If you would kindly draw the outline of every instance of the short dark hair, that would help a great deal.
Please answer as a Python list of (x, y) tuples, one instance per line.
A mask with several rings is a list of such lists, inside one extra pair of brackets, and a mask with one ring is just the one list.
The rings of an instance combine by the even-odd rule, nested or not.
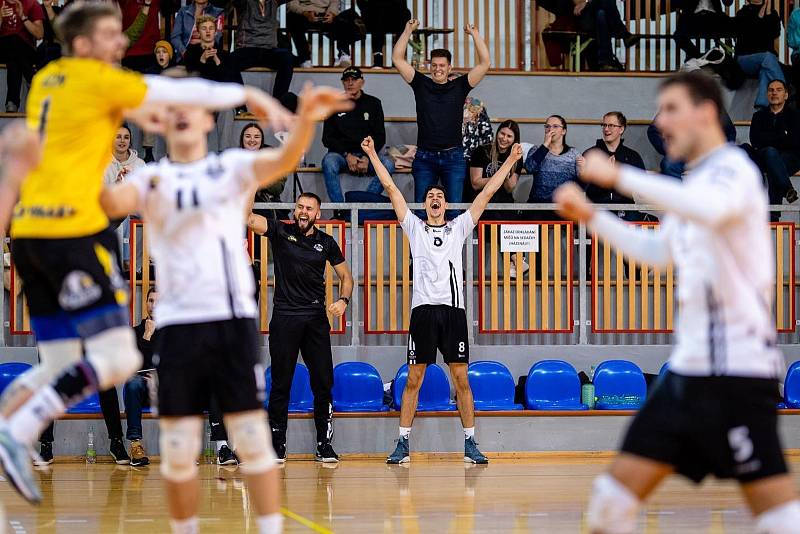
[(445, 187), (441, 185), (437, 184), (432, 184), (428, 186), (427, 186), (424, 193), (423, 198), (424, 199), (426, 198), (430, 191), (434, 190), (438, 190), (442, 192), (445, 197), (447, 196), (447, 191)]
[(700, 71), (691, 71), (687, 72), (679, 72), (668, 77), (660, 84), (659, 93), (671, 87), (680, 86), (685, 88), (690, 98), (696, 106), (704, 102), (710, 102), (716, 107), (720, 118), (725, 109), (721, 89), (715, 80), (710, 76)]
[(439, 48), (437, 49), (433, 49), (430, 53), (430, 59), (438, 57), (444, 58), (448, 61), (448, 65), (452, 63), (452, 55), (450, 51), (446, 49)]
[(788, 92), (788, 87), (787, 83), (783, 80), (779, 79), (776, 78), (776, 79), (771, 80), (768, 85), (768, 86), (775, 82), (777, 82), (781, 84), (783, 86), (784, 90), (787, 90)]
[(61, 13), (55, 21), (54, 30), (58, 39), (62, 44), (67, 54), (71, 54), (73, 41), (79, 37), (89, 36), (93, 31), (98, 20), (108, 17), (122, 18), (119, 8), (116, 4), (104, 2), (96, 2), (80, 1), (68, 5)]
[(621, 112), (619, 111), (609, 111), (603, 116), (605, 117), (609, 116), (613, 116), (619, 121), (621, 126), (624, 128), (628, 127), (627, 126), (627, 119), (625, 115)]
[(322, 202), (320, 197), (314, 193), (310, 192), (303, 192), (298, 196), (298, 200), (301, 198), (309, 198), (313, 199), (317, 202), (318, 206), (321, 206)]

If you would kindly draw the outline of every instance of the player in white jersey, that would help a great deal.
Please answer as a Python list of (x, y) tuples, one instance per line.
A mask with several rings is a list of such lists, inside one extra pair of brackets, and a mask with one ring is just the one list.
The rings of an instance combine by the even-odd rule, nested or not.
[(229, 150), (219, 155), (208, 153), (207, 135), (215, 123), (212, 115), (200, 107), (174, 106), (167, 111), (166, 134), (169, 157), (140, 169), (119, 186), (104, 191), (100, 202), (109, 216), (116, 218), (135, 211), (144, 215), (161, 295), (156, 308), (157, 326), (161, 333), (153, 358), (157, 369), (161, 467), (166, 486), (172, 529), (176, 533), (194, 533), (198, 531), (199, 480), (195, 459), (201, 446), (204, 413), (214, 396), (224, 416), (224, 421), (237, 448), (262, 534), (281, 532), (282, 517), (279, 511), (278, 476), (274, 470), (275, 460), (264, 409), (264, 372), (260, 363), (256, 322), (257, 309), (253, 294), (253, 278), (242, 243), (246, 220), (255, 190), (268, 185), (293, 170), (312, 141), (316, 123), (336, 111), (343, 111), (351, 107), (343, 93), (327, 88), (306, 88), (300, 97), (297, 120), (287, 142), (279, 149), (264, 149), (259, 151)]
[(362, 144), (392, 204), (402, 228), (408, 238), (413, 259), (413, 293), (407, 354), (408, 376), (402, 399), (399, 436), (395, 450), (387, 459), (387, 463), (396, 464), (410, 462), (409, 436), (427, 366), (436, 362), (438, 348), (449, 368), (456, 391), (457, 401), (465, 436), (464, 462), (485, 464), (489, 461), (478, 449), (474, 439), (474, 411), (473, 398), (467, 375), (469, 359), (468, 326), (464, 305), (462, 257), (465, 240), (469, 237), (494, 193), (499, 189), (522, 155), (521, 145), (515, 143), (508, 158), (475, 199), (469, 210), (451, 221), (445, 219), (447, 204), (444, 190), (439, 186), (432, 186), (425, 192), (424, 203), (427, 219), (423, 221), (408, 209), (405, 199), (376, 153), (373, 140), (369, 136)]
[(631, 257), (647, 265), (664, 266), (673, 262), (679, 275), (678, 296), (680, 318), (676, 330), (676, 342), (667, 370), (630, 426), (619, 454), (609, 471), (596, 479), (589, 507), (589, 525), (593, 533), (629, 533), (636, 529), (638, 507), (668, 474), (679, 473), (698, 483), (707, 475), (736, 479), (756, 520), (757, 532), (764, 534), (800, 533), (800, 504), (785, 463), (777, 430), (778, 378), (783, 374), (783, 358), (776, 346), (775, 326), (771, 310), (774, 274), (766, 195), (758, 169), (740, 149), (727, 144), (719, 119), (723, 106), (720, 90), (712, 79), (699, 73), (682, 73), (669, 78), (660, 86), (657, 126), (665, 139), (669, 159), (687, 162), (689, 171), (683, 182), (612, 164), (604, 157), (589, 154), (580, 178), (664, 209), (665, 214), (660, 231), (645, 232), (626, 225), (608, 213), (597, 211), (576, 184), (563, 185), (554, 195), (563, 215), (588, 225), (593, 232)]

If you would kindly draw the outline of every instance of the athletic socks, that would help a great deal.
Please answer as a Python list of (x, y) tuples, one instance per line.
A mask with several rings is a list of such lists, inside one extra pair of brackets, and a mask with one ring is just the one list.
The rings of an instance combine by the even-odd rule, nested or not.
[(17, 441), (26, 446), (33, 444), (44, 429), (55, 419), (66, 411), (66, 407), (58, 393), (49, 384), (39, 390), (12, 415), (8, 422), (10, 432)]
[(463, 428), (463, 431), (465, 436), (465, 440), (472, 438), (474, 438), (475, 430), (474, 426), (469, 428)]
[(220, 440), (216, 441), (216, 450), (218, 454), (219, 452), (223, 446), (227, 446), (228, 444), (226, 440)]
[(183, 520), (170, 519), (171, 530), (173, 534), (199, 534), (199, 524), (197, 515)]
[(279, 534), (282, 532), (283, 520), (283, 516), (279, 513), (269, 514), (271, 515), (259, 516), (257, 519), (259, 534)]
[(410, 435), (411, 429), (411, 427), (399, 427), (399, 437), (402, 438), (408, 439)]

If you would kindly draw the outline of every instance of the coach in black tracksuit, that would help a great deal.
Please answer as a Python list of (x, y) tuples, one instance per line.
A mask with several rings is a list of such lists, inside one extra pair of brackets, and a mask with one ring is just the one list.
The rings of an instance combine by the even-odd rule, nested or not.
[[(274, 447), (279, 460), (285, 460), (289, 396), (298, 355), (302, 353), (303, 359), (309, 370), (312, 391), (314, 395), (314, 415), (317, 437), (316, 461), (335, 462), (339, 460), (331, 445), (333, 368), (330, 337), (330, 324), (326, 313), (341, 317), (348, 305), (353, 287), (353, 279), (339, 246), (333, 237), (315, 228), (314, 224), (320, 213), (320, 198), (311, 193), (304, 193), (297, 199), (293, 224), (251, 215), (248, 225), (256, 232), (267, 236), (272, 248), (276, 281), (269, 340), (272, 380), (268, 409)], [(325, 274), (326, 263), (330, 263), (341, 281), (339, 299), (325, 309)]]

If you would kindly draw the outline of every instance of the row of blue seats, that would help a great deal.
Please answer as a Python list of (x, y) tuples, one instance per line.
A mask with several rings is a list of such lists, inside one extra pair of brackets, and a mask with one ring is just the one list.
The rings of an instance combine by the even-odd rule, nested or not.
[[(584, 410), (588, 407), (581, 403), (581, 382), (573, 366), (562, 360), (545, 360), (537, 363), (530, 369), (525, 386), (525, 408), (537, 410)], [(384, 386), (382, 378), (374, 366), (363, 362), (346, 362), (335, 366), (333, 396), (335, 412), (374, 412), (387, 411), (391, 408), (384, 401)], [(639, 407), (646, 395), (645, 379), (640, 369), (633, 363), (622, 360), (610, 360), (598, 365), (594, 379), (598, 409), (634, 409)], [(495, 361), (479, 361), (469, 364), (468, 377), (473, 393), (476, 411), (522, 410), (523, 405), (515, 403), (515, 380), (507, 367)], [(449, 379), (439, 365), (431, 365), (427, 369), (419, 397), (418, 411), (456, 411), (456, 403), (451, 399)], [(290, 391), (290, 413), (307, 413), (313, 411), (313, 394), (311, 389), (309, 372), (305, 365), (298, 363)], [(28, 364), (11, 362), (0, 364), (0, 393), (18, 375), (30, 368)], [(403, 365), (396, 374), (392, 394), (393, 407), (399, 408), (408, 373), (408, 365)], [(75, 405), (67, 412), (74, 414), (100, 413), (99, 400), (96, 393)], [(271, 368), (267, 368), (265, 376), (268, 399), (271, 386)]]
[[(567, 362), (560, 360), (544, 360), (532, 365), (525, 383), (525, 408), (533, 410), (586, 410), (587, 406), (581, 402), (581, 383), (575, 368)], [(334, 410), (338, 412), (382, 412), (391, 409), (384, 401), (384, 386), (382, 378), (374, 366), (364, 362), (345, 362), (334, 367)], [(597, 410), (638, 409), (646, 398), (647, 388), (644, 376), (640, 368), (632, 362), (624, 360), (607, 360), (596, 368), (593, 380)], [(515, 378), (504, 364), (493, 361), (478, 361), (469, 364), (468, 375), (477, 411), (497, 411), (520, 410), (524, 407), (515, 402)], [(450, 384), (445, 371), (438, 365), (432, 365), (427, 368), (419, 396), (418, 411), (455, 411), (457, 406), (450, 396)], [(291, 413), (308, 413), (313, 411), (313, 394), (311, 389), (309, 371), (305, 365), (298, 363), (291, 388), (289, 409)], [(800, 408), (800, 360), (791, 365), (787, 373), (784, 389), (784, 402), (781, 407)], [(0, 364), (0, 393), (19, 375), (30, 368), (29, 364), (14, 362)], [(399, 408), (408, 373), (408, 366), (404, 364), (396, 374), (392, 390), (392, 407)], [(101, 412), (98, 397), (94, 394), (72, 407), (68, 412), (74, 414), (92, 414)], [(271, 367), (265, 373), (267, 397), (271, 388)], [(664, 364), (661, 373), (668, 367)]]

